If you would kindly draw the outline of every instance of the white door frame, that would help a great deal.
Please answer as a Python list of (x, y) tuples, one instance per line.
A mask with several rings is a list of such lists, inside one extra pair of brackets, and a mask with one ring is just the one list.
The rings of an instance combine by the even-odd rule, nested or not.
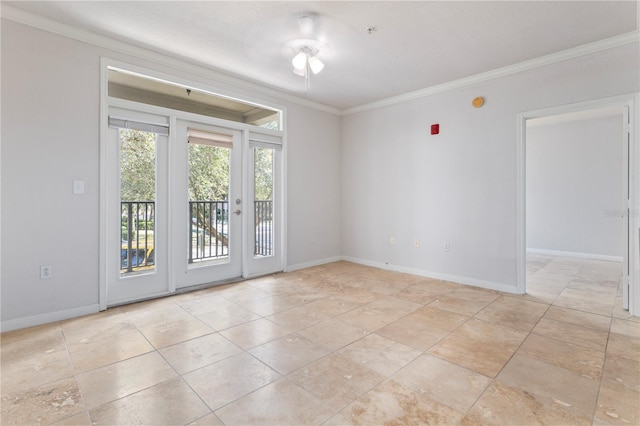
[(626, 130), (629, 134), (629, 168), (628, 172), (629, 180), (629, 208), (630, 216), (628, 234), (629, 248), (626, 261), (629, 261), (629, 312), (636, 316), (640, 315), (640, 219), (638, 212), (640, 212), (640, 149), (639, 132), (635, 131), (636, 125), (640, 123), (639, 110), (640, 94), (625, 95), (554, 107), (520, 113), (517, 117), (518, 134), (517, 151), (517, 205), (516, 236), (517, 280), (516, 285), (517, 293), (524, 294), (526, 290), (526, 122), (530, 119), (613, 106), (628, 107), (630, 124)]
[[(106, 242), (109, 229), (107, 215), (109, 195), (115, 190), (108, 183), (107, 162), (108, 144), (108, 116), (110, 107), (126, 108), (154, 114), (164, 115), (170, 118), (170, 128), (175, 128), (176, 119), (183, 119), (195, 121), (202, 120), (203, 116), (135, 102), (108, 97), (108, 69), (112, 67), (126, 70), (146, 76), (183, 85), (187, 87), (195, 87), (213, 95), (231, 98), (280, 111), (281, 130), (273, 130), (242, 123), (204, 116), (205, 121), (215, 126), (226, 127), (242, 132), (245, 136), (254, 133), (278, 137), (282, 142), (282, 161), (280, 174), (281, 190), (281, 198), (278, 204), (281, 210), (281, 225), (278, 237), (281, 242), (281, 255), (277, 267), (280, 272), (286, 270), (287, 260), (287, 146), (287, 110), (285, 106), (252, 98), (246, 95), (238, 95), (232, 90), (224, 89), (194, 80), (164, 73), (102, 56), (100, 63), (100, 211), (99, 253), (100, 257), (99, 268), (99, 311), (107, 310), (107, 257), (112, 255)], [(175, 292), (176, 287), (174, 266), (169, 262), (169, 293)], [(242, 263), (242, 275), (245, 279), (250, 273), (243, 258)], [(247, 192), (243, 170), (243, 199)], [(243, 135), (243, 151), (247, 149), (246, 143), (249, 140)], [(246, 235), (246, 226), (243, 224), (243, 235)], [(171, 200), (171, 185), (169, 185), (169, 196)], [(243, 168), (247, 167), (243, 156)], [(169, 164), (169, 175), (173, 166)], [(171, 220), (171, 211), (169, 211), (169, 220)], [(244, 245), (247, 238), (242, 238)]]
[[(106, 211), (101, 212), (106, 218), (106, 230), (105, 240), (107, 255), (103, 258), (106, 265), (108, 291), (106, 295), (108, 306), (126, 303), (133, 299), (164, 296), (173, 292), (169, 272), (169, 244), (170, 240), (169, 229), (169, 136), (158, 134), (156, 146), (156, 182), (154, 244), (154, 266), (153, 271), (121, 276), (121, 260), (118, 255), (122, 244), (120, 232), (121, 215), (112, 213), (120, 211), (121, 196), (120, 191), (120, 128), (108, 128), (107, 133), (107, 145), (105, 162), (108, 190), (104, 191)], [(169, 117), (163, 114), (155, 114), (127, 108), (111, 107), (108, 112), (117, 118), (169, 127)]]
[[(285, 210), (284, 197), (284, 181), (283, 177), (284, 153), (283, 138), (254, 131), (245, 131), (244, 138), (244, 148), (245, 180), (244, 185), (245, 191), (244, 195), (246, 215), (244, 222), (245, 226), (243, 235), (245, 242), (243, 269), (243, 278), (250, 278), (284, 270), (284, 214)], [(260, 146), (274, 150), (274, 176), (272, 238), (273, 255), (264, 257), (256, 256), (253, 249), (255, 245), (255, 210), (252, 206), (254, 202), (254, 153), (253, 148)]]

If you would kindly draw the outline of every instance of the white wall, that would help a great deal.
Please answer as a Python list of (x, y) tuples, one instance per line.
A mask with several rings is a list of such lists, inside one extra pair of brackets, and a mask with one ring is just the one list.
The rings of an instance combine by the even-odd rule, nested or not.
[[(253, 93), (249, 90), (178, 70), (9, 21), (3, 19), (1, 28), (2, 142), (2, 225), (1, 317), (3, 329), (54, 320), (61, 317), (96, 311), (98, 305), (99, 277), (99, 153), (100, 57), (104, 56), (229, 91), (233, 90), (237, 95), (285, 106), (288, 111), (288, 206), (289, 264), (304, 264), (340, 257), (339, 170), (340, 117)], [(85, 195), (71, 195), (72, 179), (86, 180)], [(39, 265), (53, 265), (53, 279), (39, 280)], [(312, 235), (317, 235), (316, 243), (311, 243)]]
[[(639, 56), (637, 43), (437, 94), (344, 117), (342, 125), (342, 208), (343, 256), (361, 262), (456, 280), (467, 283), (516, 292), (517, 246), (517, 115), (522, 112), (636, 92), (640, 89)], [(482, 108), (474, 109), (470, 102), (477, 96), (485, 96), (486, 102)], [(440, 136), (429, 136), (429, 128), (432, 123), (440, 123)], [(442, 250), (443, 242), (450, 242), (452, 249), (448, 254)], [(420, 248), (413, 247), (413, 239), (420, 239)], [(390, 236), (396, 237), (396, 245), (389, 245)]]
[(340, 199), (340, 117), (328, 114), (322, 114), (308, 108), (289, 108), (288, 113), (289, 128), (288, 138), (296, 143), (290, 143), (288, 149), (288, 170), (289, 174), (288, 185), (288, 261), (289, 269), (297, 269), (302, 267), (339, 259), (341, 252)]
[(622, 114), (617, 115), (545, 125), (529, 126), (527, 130), (526, 151), (527, 249), (579, 253), (586, 256), (622, 257), (624, 244), (623, 220), (621, 216), (623, 211), (623, 175)]
[[(99, 55), (92, 47), (2, 21), (2, 233), (2, 321), (95, 305), (98, 301), (98, 252), (99, 198), (98, 177), (99, 155)], [(71, 183), (73, 179), (86, 180), (86, 193), (81, 196), (72, 196)], [(39, 265), (53, 265), (53, 279), (39, 280)]]

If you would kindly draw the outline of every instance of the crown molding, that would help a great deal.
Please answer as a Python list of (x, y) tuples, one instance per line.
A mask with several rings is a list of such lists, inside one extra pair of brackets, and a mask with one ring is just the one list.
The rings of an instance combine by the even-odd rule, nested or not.
[(105, 36), (94, 33), (87, 30), (78, 28), (31, 13), (0, 2), (0, 17), (12, 21), (99, 47), (112, 50), (117, 52), (193, 74), (204, 78), (211, 79), (229, 86), (254, 92), (259, 95), (267, 96), (276, 99), (336, 115), (342, 115), (342, 110), (278, 91), (253, 82), (223, 73), (208, 66), (191, 60), (146, 49)]
[(549, 65), (633, 43), (638, 43), (640, 39), (640, 32), (635, 31), (610, 38), (601, 40), (519, 63), (499, 68), (493, 70), (411, 92), (350, 108), (340, 111), (343, 116), (379, 108), (417, 99), (495, 79)]

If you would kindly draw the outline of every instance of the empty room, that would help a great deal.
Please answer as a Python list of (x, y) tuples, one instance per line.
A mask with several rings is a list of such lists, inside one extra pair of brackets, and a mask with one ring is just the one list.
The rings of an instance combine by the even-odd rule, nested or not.
[(636, 1), (1, 1), (0, 6), (0, 185), (0, 423), (10, 425), (527, 425), (640, 424), (640, 4)]

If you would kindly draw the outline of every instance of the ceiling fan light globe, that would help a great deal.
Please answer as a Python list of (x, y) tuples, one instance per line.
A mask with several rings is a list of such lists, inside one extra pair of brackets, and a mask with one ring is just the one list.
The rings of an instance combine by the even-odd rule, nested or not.
[(316, 56), (309, 58), (309, 65), (311, 69), (314, 74), (318, 74), (324, 67), (324, 65)]
[(305, 70), (306, 69), (300, 69), (294, 68), (293, 73), (300, 76), (304, 77), (306, 73)]
[(299, 70), (303, 70), (306, 66), (307, 60), (307, 56), (305, 52), (300, 52), (292, 59), (292, 63), (295, 69)]

